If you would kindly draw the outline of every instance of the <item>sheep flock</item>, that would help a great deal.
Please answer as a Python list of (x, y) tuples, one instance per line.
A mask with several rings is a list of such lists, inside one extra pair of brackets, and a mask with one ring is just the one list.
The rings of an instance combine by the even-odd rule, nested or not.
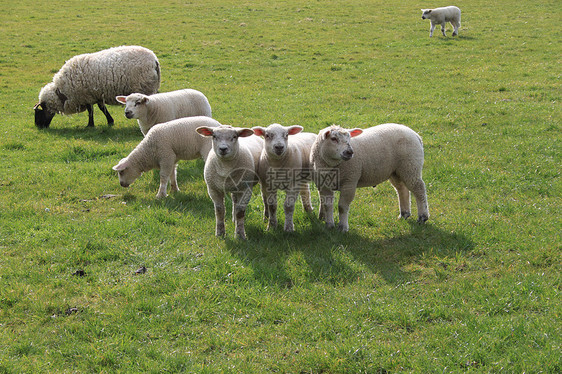
[[(339, 191), (337, 229), (348, 232), (350, 207), (358, 188), (373, 187), (388, 180), (397, 192), (400, 219), (407, 219), (411, 214), (410, 194), (416, 199), (418, 222), (424, 224), (429, 217), (426, 189), (422, 176), (424, 152), (422, 139), (415, 131), (405, 125), (390, 123), (363, 129), (358, 128), (348, 129), (335, 125), (327, 127), (316, 133), (304, 132), (302, 125), (285, 126), (275, 123), (265, 127), (242, 128), (223, 124), (213, 118), (209, 100), (202, 92), (187, 88), (160, 93), (160, 63), (154, 52), (140, 46), (121, 46), (75, 56), (66, 62), (49, 83), (41, 89), (38, 102), (35, 106), (35, 123), (38, 128), (48, 128), (55, 114), (71, 114), (88, 111), (88, 127), (94, 126), (93, 106), (97, 105), (106, 118), (110, 127), (114, 121), (105, 105), (124, 105), (124, 116), (129, 119), (137, 119), (142, 138), (136, 147), (112, 168), (117, 172), (121, 187), (128, 187), (146, 171), (160, 169), (160, 185), (155, 198), (166, 199), (169, 183), (171, 192), (179, 191), (175, 170), (179, 161), (201, 158), (206, 162), (202, 173), (216, 213), (215, 236), (225, 236), (225, 196), (232, 198), (232, 217), (237, 238), (246, 239), (244, 224), (246, 209), (252, 197), (255, 184), (260, 185), (267, 231), (277, 228), (277, 192), (284, 191), (284, 231), (295, 231), (293, 216), (296, 204), (300, 197), (304, 211), (311, 217), (314, 210), (311, 197), (311, 183), (317, 187), (319, 196), (318, 219), (325, 221), (327, 229), (336, 227), (334, 216), (335, 191)], [(453, 36), (457, 36), (460, 26), (460, 8), (448, 7), (422, 10), (422, 18), (431, 20), (430, 37), (437, 24), (445, 37), (445, 23), (450, 22), (454, 26)]]

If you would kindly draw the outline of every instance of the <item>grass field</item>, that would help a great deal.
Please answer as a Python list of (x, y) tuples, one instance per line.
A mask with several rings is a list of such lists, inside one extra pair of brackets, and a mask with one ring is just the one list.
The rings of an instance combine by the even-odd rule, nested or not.
[[(562, 372), (561, 242), (561, 111), (562, 11), (558, 0), (457, 1), (464, 14), (459, 37), (441, 36), (438, 30), (429, 38), (429, 22), (421, 20), (420, 9), (446, 5), (422, 1), (200, 1), (22, 1), (0, 1), (0, 337), (0, 373), (41, 372), (112, 372), (457, 373), (558, 373)], [(331, 124), (363, 128), (386, 122), (404, 123), (423, 136), (426, 155), (424, 172), (431, 216), (426, 226), (398, 219), (398, 202), (390, 183), (359, 191), (351, 208), (349, 234), (326, 229), (318, 219), (307, 216), (297, 204), (294, 233), (266, 230), (257, 188), (246, 216), (247, 242), (233, 239), (233, 224), (227, 220), (227, 238), (215, 238), (213, 207), (202, 176), (203, 161), (181, 162), (177, 170), (180, 192), (157, 202), (158, 173), (147, 172), (128, 189), (121, 188), (112, 167), (143, 139), (135, 121), (125, 119), (121, 106), (108, 108), (117, 122), (110, 128), (97, 110), (95, 128), (85, 128), (88, 115), (55, 116), (49, 130), (36, 130), (32, 113), (39, 91), (70, 56), (125, 44), (139, 44), (154, 50), (162, 64), (162, 91), (191, 87), (206, 93), (218, 121), (236, 126), (301, 125), (313, 133)], [(143, 265), (148, 269), (143, 275), (134, 272)]]

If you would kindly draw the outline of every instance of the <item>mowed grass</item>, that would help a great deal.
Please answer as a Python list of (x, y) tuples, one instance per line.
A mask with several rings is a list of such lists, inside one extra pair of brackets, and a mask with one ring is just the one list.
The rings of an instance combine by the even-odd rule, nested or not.
[[(456, 1), (463, 13), (460, 37), (429, 36), (429, 21), (422, 21), (420, 9), (447, 4), (370, 1), (225, 1), (111, 2), (54, 1), (43, 3), (24, 0), (1, 4), (0, 42), (0, 372), (213, 372), (364, 373), (421, 372), (560, 373), (561, 369), (561, 133), (561, 9), (557, 1)], [(265, 230), (258, 188), (248, 209), (245, 242), (233, 239), (234, 225), (228, 220), (226, 239), (214, 238), (214, 211), (202, 177), (203, 161), (181, 162), (177, 171), (181, 192), (157, 202), (158, 173), (147, 172), (128, 189), (121, 188), (112, 167), (143, 138), (135, 121), (125, 119), (122, 107), (110, 107), (116, 125), (109, 128), (96, 110), (96, 129), (86, 129), (87, 115), (55, 116), (49, 130), (36, 130), (32, 110), (40, 90), (70, 56), (125, 44), (140, 44), (153, 50), (161, 60), (163, 92), (188, 87), (203, 91), (210, 100), (216, 120), (236, 126), (301, 125), (313, 133), (331, 124), (363, 128), (386, 122), (406, 123), (423, 137), (426, 153), (424, 174), (431, 216), (426, 226), (398, 219), (398, 202), (390, 184), (359, 190), (351, 208), (349, 233), (334, 232), (296, 206), (295, 233)]]

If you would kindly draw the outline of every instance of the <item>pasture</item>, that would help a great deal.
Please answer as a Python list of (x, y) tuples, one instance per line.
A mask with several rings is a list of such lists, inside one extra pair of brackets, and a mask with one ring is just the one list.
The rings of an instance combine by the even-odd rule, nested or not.
[[(455, 1), (463, 11), (459, 37), (441, 36), (438, 30), (429, 39), (429, 21), (421, 19), (421, 9), (445, 5), (424, 1), (201, 1), (34, 1), (2, 2), (0, 21), (0, 373), (41, 372), (111, 372), (454, 373), (558, 373), (562, 372), (561, 242), (561, 100), (562, 12), (559, 1)], [(263, 205), (256, 187), (246, 217), (247, 242), (233, 239), (234, 226), (228, 219), (226, 239), (215, 238), (213, 206), (203, 179), (203, 161), (180, 162), (178, 169), (179, 192), (157, 201), (158, 174), (150, 171), (124, 190), (112, 168), (143, 139), (136, 121), (124, 118), (122, 106), (108, 107), (116, 123), (110, 128), (95, 107), (96, 128), (86, 128), (87, 113), (54, 117), (49, 129), (37, 130), (32, 115), (39, 92), (68, 57), (124, 44), (146, 46), (157, 54), (162, 68), (161, 92), (184, 88), (200, 89), (209, 99), (215, 120), (235, 126), (300, 125), (312, 133), (332, 124), (363, 128), (387, 122), (403, 123), (422, 135), (425, 148), (424, 178), (428, 192), (430, 218), (426, 225), (417, 225), (415, 202), (410, 220), (398, 220), (398, 201), (390, 183), (359, 190), (351, 207), (349, 233), (327, 230), (319, 219), (305, 215), (299, 202), (295, 210), (295, 232), (267, 231), (262, 218)], [(313, 188), (315, 210), (319, 199)]]

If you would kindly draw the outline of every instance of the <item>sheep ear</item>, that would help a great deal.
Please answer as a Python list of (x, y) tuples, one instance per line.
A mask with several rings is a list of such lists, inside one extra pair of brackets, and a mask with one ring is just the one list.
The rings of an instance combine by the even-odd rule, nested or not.
[(255, 135), (260, 136), (265, 136), (265, 129), (262, 127), (257, 126), (252, 128), (252, 131), (253, 129)]
[(298, 125), (296, 125), (288, 128), (288, 134), (290, 135), (294, 135), (300, 133), (303, 129), (303, 127)]
[(324, 134), (324, 139), (328, 139), (329, 138), (331, 134), (331, 130), (327, 130)]
[(241, 128), (243, 129), (238, 129), (237, 132), (239, 137), (246, 137), (250, 136), (254, 134), (254, 130), (247, 128)]
[(67, 100), (68, 98), (61, 92), (59, 88), (56, 88), (55, 92), (56, 94), (62, 102), (64, 106), (64, 104)]
[(355, 137), (363, 133), (363, 130), (358, 128), (355, 128), (357, 129), (349, 130), (349, 133), (351, 137)]
[(125, 96), (116, 96), (116, 101), (122, 104), (126, 104), (126, 101), (127, 97)]
[(126, 157), (125, 159), (123, 159), (116, 165), (111, 168), (115, 171), (121, 171), (126, 169), (128, 165)]
[(202, 126), (204, 127), (199, 127), (196, 129), (197, 133), (198, 133), (202, 136), (211, 136), (213, 135), (213, 131), (211, 128)]
[(36, 104), (33, 109), (36, 110), (43, 110), (43, 109), (40, 102)]
[(149, 101), (149, 97), (147, 96), (143, 96), (141, 100), (140, 99), (140, 104), (145, 104)]

